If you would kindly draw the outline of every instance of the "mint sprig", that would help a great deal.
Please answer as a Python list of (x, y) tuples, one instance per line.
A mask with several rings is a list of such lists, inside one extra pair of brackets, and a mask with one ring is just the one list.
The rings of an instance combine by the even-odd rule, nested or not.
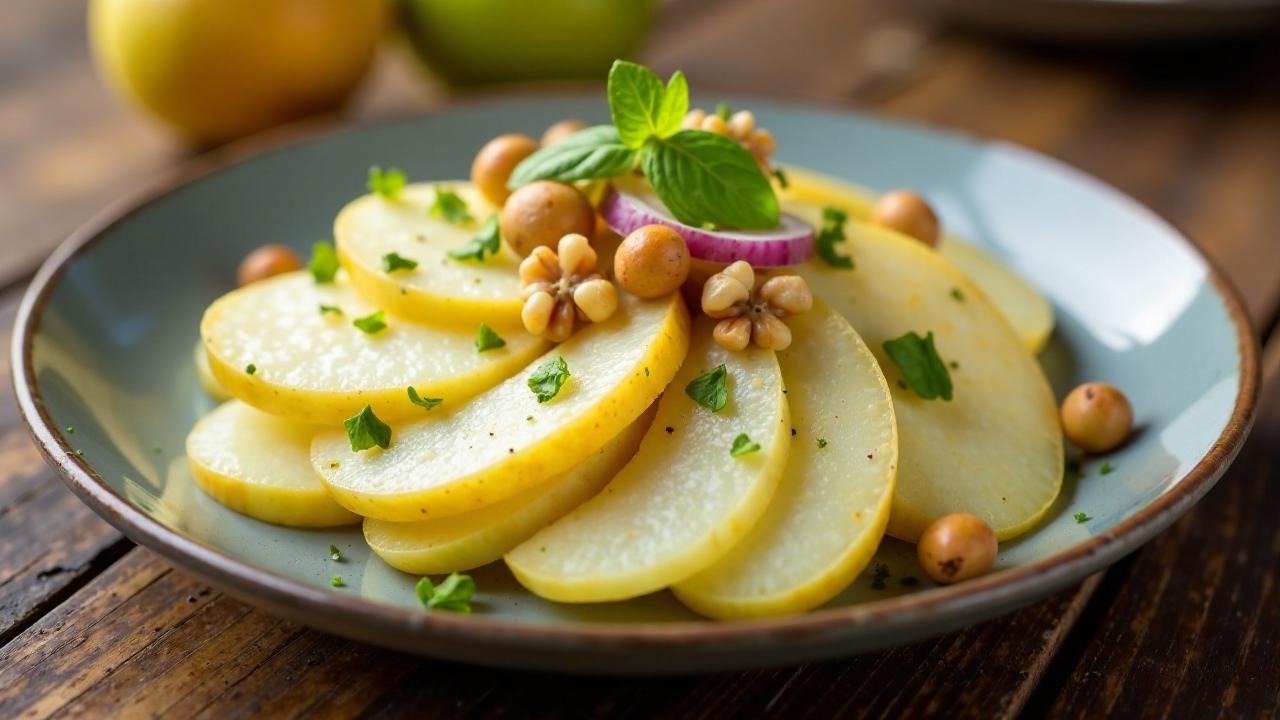
[(951, 401), (953, 394), (953, 385), (946, 365), (942, 360), (935, 346), (933, 333), (929, 332), (923, 337), (913, 331), (883, 343), (883, 349), (892, 361), (897, 365), (905, 380), (919, 397), (928, 400), (940, 398), (945, 401)]
[(512, 190), (537, 180), (550, 179), (566, 182), (615, 177), (626, 174), (636, 167), (639, 155), (637, 150), (623, 143), (617, 129), (609, 124), (584, 129), (552, 145), (537, 151), (516, 166), (507, 184)]

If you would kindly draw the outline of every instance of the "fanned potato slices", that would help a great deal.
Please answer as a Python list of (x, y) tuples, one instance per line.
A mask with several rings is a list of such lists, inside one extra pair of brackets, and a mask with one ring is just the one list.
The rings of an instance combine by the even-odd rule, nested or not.
[(598, 451), (567, 472), (545, 484), (533, 487), (507, 499), (471, 512), (413, 523), (396, 523), (371, 519), (365, 520), (363, 527), (365, 538), (373, 552), (394, 568), (413, 574), (442, 574), (475, 568), (494, 561), (538, 531), (595, 495), (633, 455), (653, 419), (655, 405)]
[(336, 427), (369, 404), (383, 421), (419, 416), (425, 411), (408, 400), (406, 388), (412, 385), (422, 397), (443, 398), (439, 413), (512, 375), (548, 347), (542, 340), (517, 329), (499, 328), (507, 346), (481, 353), (475, 348), (476, 326), (468, 330), (434, 327), (386, 316), (386, 328), (370, 335), (354, 326), (352, 322), (380, 309), (355, 294), (341, 273), (334, 283), (316, 284), (308, 273), (300, 271), (264, 280), (229, 293), (212, 304), (202, 320), (201, 333), (214, 377), (233, 396), (261, 410), (305, 422)]
[[(843, 314), (869, 345), (889, 380), (899, 429), (900, 463), (888, 534), (914, 543), (928, 523), (946, 513), (967, 512), (986, 520), (1001, 541), (1028, 531), (1048, 510), (1061, 486), (1063, 454), (1056, 404), (1040, 367), (987, 298), (959, 271), (926, 246), (898, 234), (867, 225), (849, 224), (838, 250), (854, 257), (855, 269), (834, 268), (817, 259), (800, 268), (815, 294)], [(922, 399), (907, 386), (899, 369), (884, 353), (883, 343), (911, 332), (934, 334), (937, 350), (949, 369), (954, 388), (952, 401)], [(797, 205), (787, 209), (813, 221), (820, 220), (820, 207)]]
[[(482, 260), (452, 258), (447, 253), (467, 245), (478, 234), (489, 216), (498, 211), (465, 181), (407, 185), (394, 199), (368, 194), (348, 204), (336, 217), (334, 231), (337, 252), (355, 287), (369, 301), (396, 314), (423, 322), (473, 328), (480, 322), (518, 326), (522, 304), (517, 274), (519, 258), (500, 242), (496, 256), (486, 252)], [(439, 190), (453, 192), (465, 201), (471, 219), (455, 224), (430, 212)], [(382, 258), (392, 252), (418, 263), (415, 269), (386, 272)]]
[(741, 542), (709, 567), (672, 588), (679, 599), (695, 611), (716, 618), (758, 617), (802, 612), (822, 604), (843, 590), (864, 568), (877, 549), (889, 517), (897, 460), (897, 433), (891, 396), (876, 359), (844, 318), (819, 300), (808, 314), (786, 319), (793, 333), (793, 345), (778, 353), (791, 413), (791, 425), (796, 429), (782, 480), (764, 515)]
[[(753, 348), (735, 353), (724, 350), (712, 341), (712, 320), (702, 316), (695, 325), (689, 357), (659, 404), (657, 416), (635, 456), (600, 494), (514, 549), (505, 560), (520, 583), (542, 597), (561, 602), (594, 602), (620, 600), (654, 592), (682, 580), (715, 562), (747, 533), (763, 513), (778, 484), (790, 445), (790, 421), (778, 363), (773, 351)], [(701, 372), (723, 364), (727, 367), (729, 401), (718, 413), (699, 405), (684, 390)], [(740, 433), (761, 446), (757, 451), (735, 457), (729, 452)]]
[[(470, 511), (499, 501), (548, 480), (582, 462), (630, 424), (663, 392), (686, 355), (689, 338), (689, 317), (683, 301), (676, 295), (646, 302), (624, 294), (616, 313), (604, 323), (588, 324), (530, 366), (449, 413), (439, 412), (394, 429), (389, 449), (353, 453), (342, 428), (319, 434), (312, 444), (312, 461), (339, 503), (364, 516), (395, 521), (415, 521)], [(529, 386), (530, 377), (544, 363), (562, 357), (571, 375), (556, 396), (541, 404)]]
[(309, 460), (309, 445), (316, 428), (267, 415), (234, 399), (223, 404), (197, 422), (186, 440), (186, 450), (196, 483), (211, 497), (233, 510), (265, 522), (298, 527), (329, 527), (359, 522), (359, 517), (334, 502), (314, 471)]

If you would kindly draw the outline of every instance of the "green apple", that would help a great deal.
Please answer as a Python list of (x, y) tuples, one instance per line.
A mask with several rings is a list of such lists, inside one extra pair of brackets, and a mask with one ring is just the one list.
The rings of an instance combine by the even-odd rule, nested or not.
[(397, 0), (400, 22), (415, 51), (434, 72), (451, 84), (465, 85), (540, 79), (603, 78), (614, 59), (627, 56), (642, 41), (654, 16), (654, 0)]

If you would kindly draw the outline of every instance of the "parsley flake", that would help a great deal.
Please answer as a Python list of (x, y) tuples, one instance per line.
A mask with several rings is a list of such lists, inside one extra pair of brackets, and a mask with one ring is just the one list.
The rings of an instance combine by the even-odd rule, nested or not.
[(829, 443), (825, 438), (817, 438), (817, 446), (819, 449), (823, 449), (827, 447)]
[(338, 575), (331, 576), (330, 582), (331, 586), (335, 588), (340, 588), (345, 587), (345, 583), (342, 577)]
[(782, 168), (776, 168), (772, 170), (772, 174), (779, 184), (782, 189), (787, 189), (789, 186), (789, 179), (785, 172)]
[(435, 585), (426, 577), (421, 578), (415, 588), (416, 595), (423, 607), (427, 609), (466, 613), (471, 613), (470, 601), (476, 590), (475, 582), (470, 576), (454, 572), (445, 578), (439, 585)]
[(757, 443), (752, 441), (746, 433), (741, 433), (734, 438), (730, 452), (731, 457), (738, 457), (759, 451), (762, 447)]
[(458, 224), (467, 222), (473, 219), (468, 211), (466, 202), (454, 192), (446, 188), (437, 186), (433, 204), (429, 210), (430, 215), (443, 219), (452, 224)]
[(539, 403), (544, 403), (554, 398), (571, 375), (566, 361), (561, 355), (540, 364), (529, 377), (527, 383), (529, 388), (535, 395)]
[(360, 412), (344, 421), (343, 425), (346, 430), (352, 451), (357, 452), (366, 450), (376, 446), (385, 449), (390, 446), (391, 436), (391, 428), (377, 417), (370, 405), (366, 405)]
[(507, 342), (497, 334), (494, 330), (484, 323), (480, 323), (478, 328), (475, 346), (478, 352), (482, 353), (487, 351), (504, 347)]
[(370, 166), (368, 173), (367, 187), (370, 192), (387, 199), (395, 199), (406, 184), (407, 178), (403, 171), (393, 167), (389, 167), (384, 171), (380, 166)]
[(882, 590), (886, 588), (886, 580), (891, 577), (891, 573), (887, 565), (882, 563), (878, 563), (874, 565), (873, 573), (873, 577), (871, 585), (871, 589)]
[(823, 226), (815, 236), (814, 243), (816, 252), (823, 261), (832, 266), (847, 269), (854, 269), (854, 262), (850, 256), (838, 254), (835, 244), (846, 240), (844, 226), (848, 219), (847, 213), (839, 208), (828, 206), (823, 209)]
[(1100, 466), (1099, 471), (1100, 475), (1108, 475), (1114, 471), (1114, 467), (1108, 462), (1105, 462)]
[(333, 305), (319, 304), (319, 313), (322, 315), (330, 314), (339, 315), (339, 316), (343, 314), (342, 310), (338, 307)]
[(1073, 518), (1077, 524), (1083, 524), (1093, 519), (1092, 517), (1083, 512), (1077, 512), (1073, 514)]
[(410, 258), (403, 257), (396, 252), (391, 252), (382, 256), (382, 265), (385, 272), (389, 274), (401, 270), (415, 270), (418, 266), (418, 262)]
[(67, 434), (75, 434), (76, 430), (74, 426), (66, 426), (65, 430)]
[(935, 345), (932, 331), (923, 338), (913, 331), (898, 338), (883, 342), (883, 348), (899, 369), (907, 382), (920, 398), (928, 400), (939, 398), (949, 402), (952, 398), (952, 383), (946, 366), (938, 354)]
[(722, 410), (727, 404), (728, 396), (727, 381), (728, 373), (725, 365), (721, 364), (713, 369), (703, 372), (687, 384), (685, 388), (686, 394), (700, 405), (714, 412)]
[(358, 329), (367, 334), (374, 334), (384, 330), (387, 326), (385, 319), (385, 312), (382, 310), (377, 310), (369, 315), (355, 319), (352, 324)]
[(315, 282), (321, 284), (332, 283), (339, 269), (339, 263), (336, 252), (332, 244), (323, 241), (312, 244), (312, 255), (307, 266), (312, 275)]
[(339, 562), (343, 561), (343, 557), (341, 552), (339, 548), (334, 544), (329, 544), (329, 553), (330, 559), (334, 561)]
[(950, 291), (950, 296), (958, 302), (965, 302), (966, 298), (962, 291), (958, 288), (954, 287)]
[(441, 398), (425, 398), (421, 397), (414, 387), (410, 386), (407, 389), (407, 394), (411, 403), (422, 407), (429, 411), (440, 405), (444, 400)]
[(459, 247), (449, 250), (446, 254), (451, 258), (462, 261), (484, 261), (487, 252), (490, 256), (499, 254), (501, 246), (501, 237), (498, 216), (495, 212), (489, 217), (476, 235), (466, 243)]
[(257, 370), (256, 365), (250, 362), (245, 368), (246, 374), (250, 375), (254, 375)]

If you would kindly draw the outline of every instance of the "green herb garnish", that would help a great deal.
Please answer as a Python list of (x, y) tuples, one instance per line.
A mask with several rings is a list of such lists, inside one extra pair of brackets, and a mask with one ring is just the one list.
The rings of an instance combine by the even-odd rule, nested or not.
[(554, 179), (564, 182), (615, 177), (629, 173), (638, 163), (638, 151), (623, 143), (616, 128), (611, 125), (602, 125), (584, 129), (550, 146), (537, 151), (515, 168), (508, 182), (509, 187), (513, 189), (540, 179)]
[(964, 302), (966, 298), (962, 291), (958, 288), (954, 287), (950, 289), (950, 296), (955, 300), (959, 302)]
[(425, 398), (421, 397), (414, 387), (410, 386), (407, 389), (407, 394), (410, 402), (424, 408), (429, 411), (440, 405), (444, 400), (441, 398)]
[(721, 102), (716, 105), (715, 114), (723, 120), (728, 121), (732, 114), (732, 107), (726, 103)]
[(475, 582), (470, 576), (454, 572), (449, 575), (438, 585), (433, 585), (428, 577), (421, 578), (414, 589), (423, 608), (435, 610), (442, 610), (463, 613), (471, 613), (470, 601), (476, 590)]
[(66, 426), (65, 431), (68, 434), (75, 434), (76, 430), (75, 430), (74, 426)]
[(726, 406), (728, 397), (727, 381), (728, 373), (725, 365), (721, 364), (713, 369), (703, 372), (687, 384), (685, 388), (686, 394), (700, 405), (714, 412), (718, 412)]
[(322, 315), (329, 314), (342, 315), (343, 313), (339, 307), (325, 304), (319, 304), (319, 313)]
[(307, 266), (316, 283), (332, 283), (339, 269), (339, 262), (333, 245), (327, 242), (320, 241), (313, 244), (312, 249), (312, 255)]
[(382, 310), (377, 310), (369, 315), (354, 319), (352, 324), (361, 331), (367, 334), (374, 334), (384, 330), (387, 326), (385, 319), (385, 312)]
[(250, 362), (245, 368), (246, 374), (250, 375), (254, 375), (257, 370), (256, 365)]
[(329, 553), (330, 559), (336, 562), (339, 562), (343, 560), (342, 554), (339, 548), (334, 544), (329, 544)]
[(345, 587), (345, 583), (342, 577), (338, 575), (331, 576), (330, 582), (331, 586), (337, 588)]
[(430, 215), (443, 219), (452, 224), (458, 224), (467, 222), (473, 219), (469, 213), (465, 200), (452, 191), (443, 187), (437, 186), (434, 201), (429, 211)]
[(738, 457), (759, 451), (762, 447), (757, 443), (752, 441), (746, 433), (741, 433), (734, 438), (730, 451), (730, 455), (734, 457)]
[(1100, 466), (1099, 471), (1100, 475), (1108, 475), (1114, 471), (1114, 467), (1108, 462), (1105, 462)]
[(370, 166), (368, 173), (367, 187), (370, 192), (387, 199), (393, 199), (397, 197), (406, 184), (407, 179), (403, 171), (393, 167), (389, 167), (385, 171), (378, 166)]
[(385, 449), (389, 446), (391, 438), (391, 428), (377, 417), (370, 405), (366, 405), (360, 412), (344, 421), (343, 425), (346, 430), (352, 451), (357, 452), (363, 451), (376, 446)]
[(827, 447), (829, 443), (825, 438), (817, 438), (817, 446), (819, 449), (823, 449)]
[(773, 168), (772, 174), (779, 184), (781, 188), (786, 189), (789, 187), (789, 179), (785, 172), (782, 168)]
[(1083, 512), (1078, 512), (1074, 513), (1073, 518), (1077, 524), (1083, 524), (1094, 519)]
[(448, 251), (448, 256), (456, 260), (465, 260), (484, 261), (486, 252), (491, 256), (499, 253), (501, 240), (498, 216), (495, 212), (489, 217), (476, 236), (460, 247)]
[(390, 273), (400, 270), (413, 270), (417, 268), (418, 262), (412, 259), (404, 257), (395, 252), (391, 252), (382, 256), (382, 265), (385, 272)]
[(504, 347), (507, 342), (497, 334), (494, 330), (484, 323), (480, 323), (478, 329), (475, 344), (477, 351), (482, 353), (487, 351)]
[(835, 243), (846, 240), (844, 226), (848, 219), (847, 213), (839, 208), (828, 206), (823, 209), (823, 227), (815, 234), (814, 244), (815, 250), (819, 257), (832, 266), (851, 270), (854, 266), (852, 258), (846, 255), (841, 255), (837, 252)]
[(873, 573), (873, 577), (871, 585), (871, 589), (882, 590), (886, 588), (886, 580), (891, 577), (891, 573), (887, 565), (882, 563), (878, 563), (874, 565)]
[(544, 403), (554, 398), (571, 375), (566, 361), (561, 355), (540, 364), (529, 377), (527, 383), (529, 388), (535, 395), (539, 403)]
[(947, 402), (952, 399), (952, 383), (946, 366), (938, 354), (931, 331), (923, 338), (913, 331), (895, 339), (883, 343), (884, 350), (898, 367), (907, 382), (920, 398), (927, 399), (940, 398)]

